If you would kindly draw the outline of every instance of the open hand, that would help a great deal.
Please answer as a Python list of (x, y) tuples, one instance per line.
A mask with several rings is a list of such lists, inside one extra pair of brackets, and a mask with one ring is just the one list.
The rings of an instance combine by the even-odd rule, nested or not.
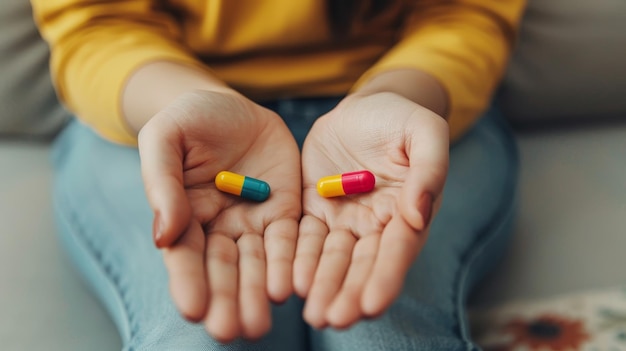
[[(154, 226), (155, 241), (163, 250), (164, 260), (170, 276), (170, 289), (174, 302), (183, 315), (194, 321), (204, 320), (207, 331), (217, 340), (230, 341), (236, 337), (259, 338), (269, 330), (271, 323), (269, 300), (280, 302), (288, 298), (292, 292), (292, 265), (301, 210), (301, 178), (299, 150), (292, 135), (279, 116), (235, 93), (197, 91), (182, 96), (150, 120), (140, 132), (139, 139), (142, 173), (149, 202), (155, 213)], [(214, 180), (216, 174), (225, 170), (259, 179), (269, 183), (272, 192), (266, 202), (256, 203), (216, 190)]]
[[(449, 145), (447, 123), (443, 118), (403, 97), (390, 93), (378, 93), (371, 95), (353, 95), (346, 98), (335, 108), (315, 123), (304, 144), (302, 156), (303, 188), (303, 211), (294, 266), (294, 286), (297, 293), (306, 299), (304, 316), (308, 323), (317, 328), (327, 327), (346, 328), (362, 318), (380, 315), (400, 293), (405, 275), (426, 240), (429, 221), (436, 211), (447, 173)], [(332, 198), (323, 198), (317, 194), (316, 183), (321, 177), (359, 170), (370, 170), (376, 177), (376, 188), (369, 193)]]

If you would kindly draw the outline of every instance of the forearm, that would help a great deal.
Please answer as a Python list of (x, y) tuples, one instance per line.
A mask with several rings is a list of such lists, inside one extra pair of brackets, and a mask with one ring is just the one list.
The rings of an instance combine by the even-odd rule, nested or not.
[[(405, 23), (404, 34), (397, 44), (370, 69), (356, 84), (357, 88), (375, 81), (373, 77), (396, 70), (414, 69), (428, 74), (443, 86), (447, 96), (446, 114), (450, 130), (451, 139), (456, 140), (468, 130), (487, 108), (497, 85), (501, 78), (511, 49), (514, 44), (517, 29), (525, 0), (500, 0), (496, 1), (468, 0), (457, 0), (453, 1), (435, 1), (415, 2), (414, 10)], [(424, 96), (424, 90), (414, 92)], [(405, 80), (400, 74), (399, 80)]]
[(213, 75), (184, 43), (182, 30), (174, 14), (163, 11), (156, 0), (130, 0), (99, 2), (80, 0), (50, 1), (45, 0), (33, 0), (34, 16), (51, 48), (51, 66), (59, 96), (66, 106), (99, 134), (110, 141), (127, 145), (136, 145), (138, 132), (149, 119), (185, 92), (200, 89), (210, 90), (227, 89), (226, 85), (217, 79)]
[(122, 101), (122, 111), (125, 121), (136, 134), (151, 117), (164, 108), (182, 94), (196, 90), (207, 90), (234, 93), (226, 84), (211, 74), (208, 70), (204, 71), (181, 63), (166, 61), (155, 61), (142, 66), (131, 74), (123, 90)]
[(369, 94), (381, 92), (392, 92), (400, 95), (418, 104), (427, 108), (441, 116), (447, 119), (449, 99), (447, 92), (437, 79), (425, 72), (415, 69), (397, 69), (379, 73), (366, 82), (355, 91), (356, 94)]

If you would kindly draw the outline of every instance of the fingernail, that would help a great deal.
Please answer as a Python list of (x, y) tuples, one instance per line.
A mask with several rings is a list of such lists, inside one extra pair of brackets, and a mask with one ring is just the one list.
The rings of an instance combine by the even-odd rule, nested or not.
[(422, 217), (423, 221), (424, 229), (429, 225), (431, 218), (432, 210), (433, 196), (429, 193), (424, 193), (420, 198), (418, 204), (418, 210)]
[(191, 323), (198, 323), (202, 321), (203, 319), (203, 317), (197, 316), (192, 316), (188, 314), (182, 314), (185, 319)]
[(160, 241), (161, 241), (162, 234), (161, 229), (162, 225), (161, 221), (160, 214), (159, 212), (155, 212), (155, 214), (153, 222), (153, 237), (155, 244), (157, 248), (161, 248), (162, 246)]

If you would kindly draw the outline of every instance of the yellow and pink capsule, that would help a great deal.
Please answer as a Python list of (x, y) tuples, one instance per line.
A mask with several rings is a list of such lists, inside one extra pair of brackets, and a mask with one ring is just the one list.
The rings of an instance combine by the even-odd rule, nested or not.
[(265, 201), (269, 196), (270, 192), (270, 188), (269, 184), (261, 180), (226, 171), (219, 172), (215, 179), (215, 184), (218, 190), (247, 199), (259, 202)]
[(334, 197), (360, 193), (364, 193), (372, 191), (375, 185), (375, 176), (370, 172), (366, 170), (361, 170), (342, 174), (324, 177), (319, 180), (317, 184), (317, 192), (323, 197)]

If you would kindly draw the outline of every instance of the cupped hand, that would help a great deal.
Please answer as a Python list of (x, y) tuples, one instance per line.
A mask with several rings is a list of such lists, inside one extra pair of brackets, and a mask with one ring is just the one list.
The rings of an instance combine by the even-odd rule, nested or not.
[[(292, 292), (292, 266), (301, 211), (301, 172), (298, 147), (290, 132), (278, 115), (253, 103), (237, 93), (197, 91), (182, 96), (151, 119), (141, 130), (139, 140), (142, 172), (147, 196), (154, 213), (154, 234), (157, 245), (162, 248), (170, 279), (170, 290), (175, 304), (182, 314), (190, 320), (203, 321), (209, 334), (221, 341), (229, 341), (239, 336), (255, 339), (266, 333), (271, 326), (270, 301), (284, 301)], [(224, 170), (263, 180), (271, 186), (271, 194), (265, 202), (257, 203), (218, 191), (214, 181), (216, 174)]]
[[(302, 155), (303, 189), (303, 211), (293, 272), (295, 292), (306, 299), (304, 319), (315, 328), (327, 327), (346, 328), (363, 318), (376, 316), (382, 313), (400, 293), (406, 273), (426, 240), (429, 221), (436, 211), (447, 173), (449, 148), (447, 123), (443, 118), (403, 97), (392, 93), (379, 93), (370, 95), (353, 95), (346, 98), (335, 108), (315, 123), (304, 144)], [(316, 183), (321, 177), (359, 170), (369, 170), (376, 176), (376, 186), (372, 192), (333, 198), (323, 198), (316, 192)]]

